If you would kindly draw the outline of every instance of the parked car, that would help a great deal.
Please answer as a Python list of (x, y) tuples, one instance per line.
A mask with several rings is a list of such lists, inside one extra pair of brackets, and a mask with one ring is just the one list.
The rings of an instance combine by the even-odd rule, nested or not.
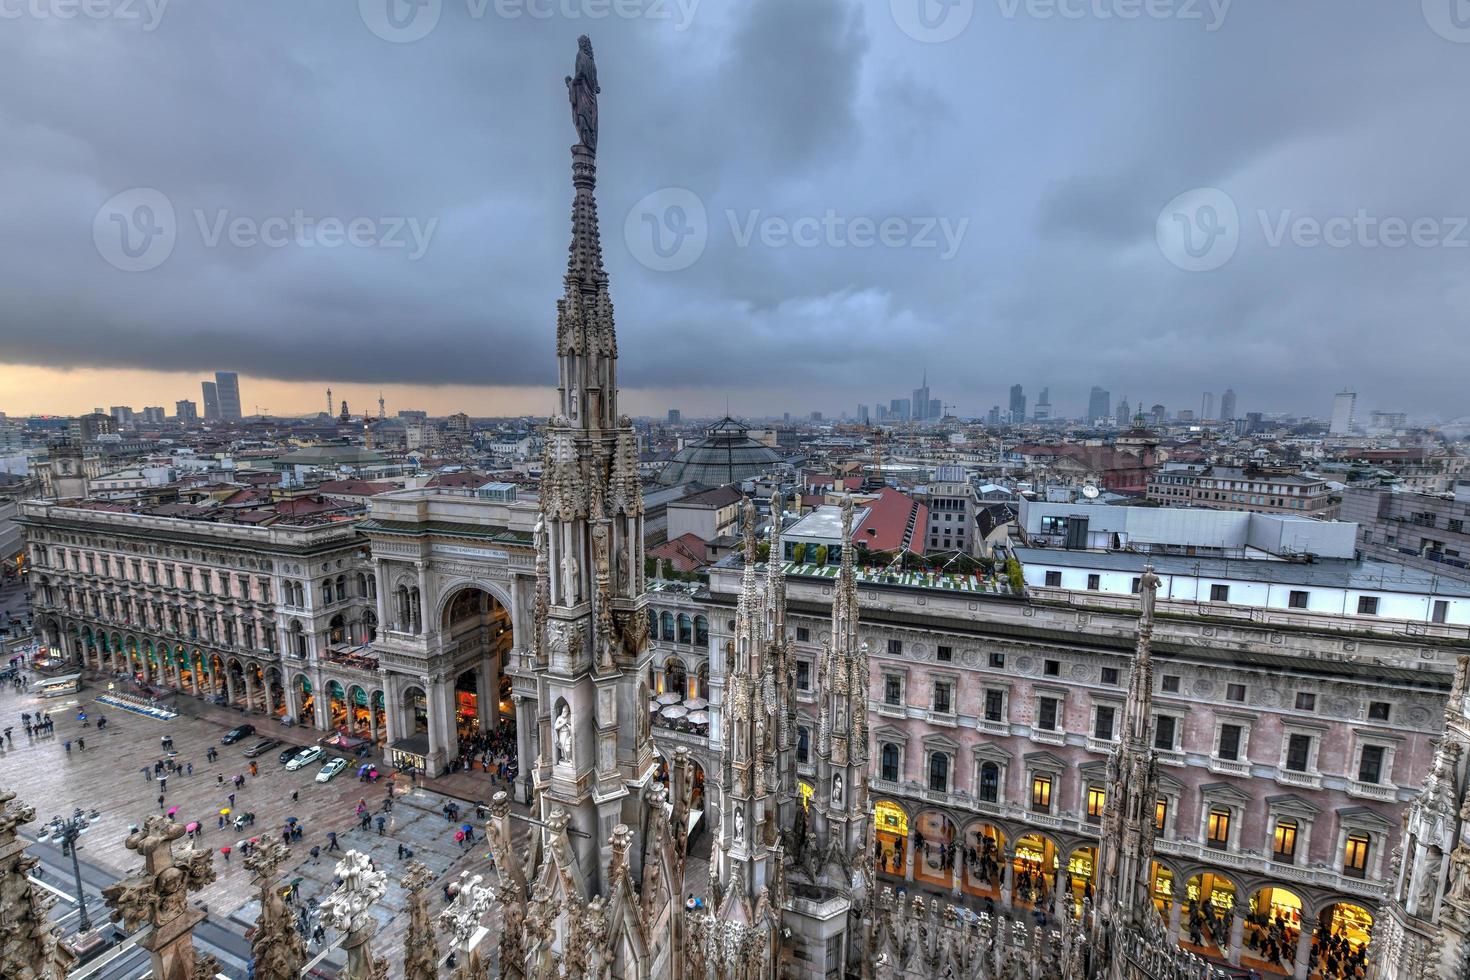
[(255, 729), (253, 725), (247, 724), (235, 727), (225, 734), (221, 740), (222, 743), (227, 745), (234, 744), (251, 735), (255, 734)]
[(315, 778), (317, 782), (325, 783), (329, 781), (337, 774), (347, 767), (348, 761), (342, 757), (334, 757), (326, 762)]
[(299, 745), (287, 745), (278, 755), (278, 761), (281, 763), (287, 763), (291, 761), (293, 757), (303, 751), (304, 747)]
[(321, 746), (308, 746), (300, 751), (286, 763), (286, 770), (291, 771), (296, 771), (320, 759), (325, 754)]
[(283, 741), (277, 738), (267, 737), (260, 740), (245, 750), (244, 755), (247, 758), (256, 758), (281, 745)]

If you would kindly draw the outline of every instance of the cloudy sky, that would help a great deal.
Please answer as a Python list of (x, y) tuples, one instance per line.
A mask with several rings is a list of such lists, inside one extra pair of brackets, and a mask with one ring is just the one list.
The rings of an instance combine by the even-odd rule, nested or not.
[(907, 395), (926, 366), (934, 394), (963, 414), (984, 412), (1019, 381), (1032, 399), (1048, 385), (1055, 413), (1081, 413), (1093, 383), (1133, 400), (1199, 409), (1202, 391), (1235, 387), (1241, 409), (1327, 414), (1334, 390), (1354, 386), (1361, 410), (1379, 407), (1446, 419), (1467, 414), (1470, 181), (1466, 181), (1470, 27), (1453, 0), (1347, 3), (1336, 0), (296, 0), (0, 0), (0, 411), (64, 411), (198, 399), (198, 379), (219, 368), (240, 371), (246, 410), (313, 411), (329, 383), (358, 410), (384, 392), (390, 407), (506, 414), (547, 410), (555, 301), (565, 263), (573, 134), (564, 86), (581, 32), (592, 34), (602, 86), (598, 197), (619, 330), (625, 406), (636, 412), (828, 412)]

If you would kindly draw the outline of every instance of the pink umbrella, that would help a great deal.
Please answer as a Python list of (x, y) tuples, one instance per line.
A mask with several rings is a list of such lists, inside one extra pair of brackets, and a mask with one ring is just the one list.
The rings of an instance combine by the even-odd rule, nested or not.
[(186, 831), (191, 832), (191, 833), (198, 830), (200, 826), (198, 822), (190, 822), (186, 827)]
[(178, 807), (170, 807), (167, 812), (168, 817), (172, 817), (176, 815), (178, 811)]

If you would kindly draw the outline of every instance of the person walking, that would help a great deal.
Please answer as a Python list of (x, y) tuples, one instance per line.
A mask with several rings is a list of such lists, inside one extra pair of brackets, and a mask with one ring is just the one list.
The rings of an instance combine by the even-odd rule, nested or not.
[(258, 775), (258, 765), (256, 761), (250, 761), (249, 767), (250, 775), (253, 777)]
[(69, 755), (71, 752), (71, 741), (67, 739), (64, 743), (65, 750)]
[(328, 832), (328, 836), (329, 844), (327, 848), (328, 853), (341, 850), (341, 849), (338, 843), (336, 832)]
[[(320, 847), (316, 845), (313, 845), (310, 850), (310, 855), (313, 864), (319, 863)], [(400, 852), (401, 850), (401, 844), (400, 846)]]
[(186, 765), (186, 775), (192, 775), (192, 762), (188, 762)]
[(384, 836), (386, 822), (384, 817), (380, 815), (376, 819), (376, 824), (378, 836)]
[(236, 793), (231, 793), (228, 797), (230, 807), (233, 808), (235, 805)]
[(160, 793), (166, 792), (166, 777), (158, 779)]
[(165, 799), (164, 794), (160, 793), (157, 798), (157, 801), (159, 809), (164, 809)]
[(78, 749), (84, 751), (85, 749), (85, 742), (84, 738), (79, 736), (77, 742)]
[(224, 782), (224, 778), (222, 773), (217, 774), (217, 785), (222, 786)]

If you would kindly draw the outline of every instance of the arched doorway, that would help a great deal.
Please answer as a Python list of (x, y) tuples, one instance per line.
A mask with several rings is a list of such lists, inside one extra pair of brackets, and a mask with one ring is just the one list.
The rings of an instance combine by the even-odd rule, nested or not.
[(1367, 973), (1371, 965), (1371, 939), (1374, 920), (1372, 914), (1362, 906), (1351, 902), (1339, 902), (1326, 907), (1319, 915), (1313, 937), (1312, 950), (1316, 952), (1309, 965), (1308, 976), (1333, 980)]
[(683, 662), (679, 657), (669, 657), (665, 664), (665, 692), (678, 694), (682, 697), (687, 696), (687, 676)]
[(1286, 888), (1268, 886), (1257, 891), (1250, 899), (1244, 926), (1242, 962), (1267, 971), (1289, 975), (1295, 971), (1296, 959), (1299, 950), (1304, 911), (1304, 903), (1298, 894)]
[(1062, 874), (1062, 885), (1065, 891), (1070, 893), (1076, 909), (1080, 911), (1082, 901), (1093, 899), (1098, 850), (1095, 846), (1085, 846), (1075, 850), (1069, 855), (1067, 864)]
[(303, 674), (297, 674), (292, 686), (292, 695), (295, 721), (299, 724), (310, 725), (314, 723), (314, 709), (315, 697), (310, 680)]
[(211, 678), (213, 694), (218, 698), (225, 698), (228, 692), (228, 685), (225, 672), (226, 668), (221, 658), (217, 655), (212, 655), (209, 660), (209, 673)]
[(227, 663), (228, 679), (226, 691), (230, 703), (239, 706), (243, 705), (248, 707), (246, 696), (247, 686), (243, 667), (237, 659), (231, 658)]
[(1038, 834), (1027, 834), (1017, 839), (1012, 860), (1012, 904), (1031, 906), (1035, 908), (1047, 908), (1053, 899), (1058, 865), (1058, 850), (1051, 838)]
[(280, 671), (273, 666), (266, 670), (266, 678), (268, 694), (268, 703), (276, 717), (284, 717), (290, 713), (290, 707), (286, 700), (284, 688)]
[(371, 695), (370, 701), (373, 723), (376, 740), (379, 745), (386, 745), (387, 735), (387, 725), (385, 696), (383, 690), (374, 690)]
[(875, 802), (873, 811), (875, 838), (876, 865), (880, 871), (899, 876), (903, 876), (909, 830), (908, 813), (895, 801), (880, 799)]
[(471, 740), (480, 729), (480, 698), (478, 690), (477, 677), (478, 667), (465, 670), (456, 677), (455, 686), (455, 700), (456, 730), (460, 741)]
[(338, 730), (346, 730), (348, 725), (348, 712), (346, 692), (340, 683), (334, 680), (325, 685), (328, 699), (328, 727)]
[(456, 726), (462, 740), (497, 731), (514, 730), (515, 714), (511, 696), (511, 680), (504, 672), (514, 639), (510, 611), (490, 592), (476, 586), (465, 586), (450, 594), (442, 607), (440, 615), (444, 647), (454, 650), (459, 673), (455, 683)]
[(370, 738), (372, 722), (367, 693), (361, 686), (353, 685), (348, 691), (349, 699), (350, 730), (352, 734), (364, 738)]
[(1006, 836), (1000, 829), (986, 822), (978, 821), (968, 825), (962, 839), (964, 874), (962, 880), (962, 889), (974, 895), (1000, 899), (1008, 859), (1006, 853)]
[(1192, 949), (1218, 957), (1227, 946), (1239, 898), (1236, 885), (1228, 879), (1211, 872), (1204, 872), (1187, 879), (1180, 914), (1180, 938)]
[(408, 735), (428, 734), (428, 715), (427, 700), (424, 690), (416, 685), (405, 689), (403, 693), (402, 704)]
[(957, 858), (954, 847), (957, 832), (953, 821), (938, 811), (928, 810), (920, 813), (914, 822), (914, 878), (928, 883), (947, 888), (951, 885)]

